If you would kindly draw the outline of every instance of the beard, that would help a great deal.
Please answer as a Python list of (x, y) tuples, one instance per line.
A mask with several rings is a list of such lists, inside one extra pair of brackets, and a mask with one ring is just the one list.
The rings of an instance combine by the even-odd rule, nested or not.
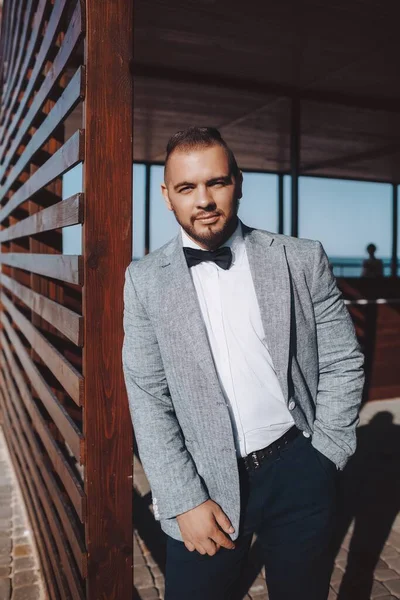
[[(181, 220), (173, 208), (173, 212), (178, 223), (189, 237), (200, 245), (206, 246), (207, 249), (214, 250), (223, 244), (232, 235), (236, 228), (238, 220), (237, 219), (237, 214), (239, 206), (239, 198), (236, 202), (235, 210), (229, 218), (224, 220), (221, 216), (219, 221), (223, 221), (221, 227), (220, 222), (217, 223), (218, 227), (217, 231), (212, 229), (215, 225), (212, 224), (203, 226), (201, 232), (195, 228), (195, 220), (191, 221), (189, 224)], [(209, 212), (217, 212), (214, 210)]]

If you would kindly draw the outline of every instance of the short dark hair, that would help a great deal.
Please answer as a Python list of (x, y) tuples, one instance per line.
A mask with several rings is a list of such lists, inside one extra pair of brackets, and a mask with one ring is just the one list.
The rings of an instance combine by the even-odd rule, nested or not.
[(235, 157), (232, 151), (222, 137), (218, 129), (211, 127), (200, 127), (192, 126), (181, 131), (176, 132), (169, 140), (167, 144), (164, 173), (165, 173), (170, 155), (176, 150), (190, 150), (202, 148), (207, 148), (216, 145), (223, 147), (227, 153), (230, 174), (237, 178), (240, 171)]

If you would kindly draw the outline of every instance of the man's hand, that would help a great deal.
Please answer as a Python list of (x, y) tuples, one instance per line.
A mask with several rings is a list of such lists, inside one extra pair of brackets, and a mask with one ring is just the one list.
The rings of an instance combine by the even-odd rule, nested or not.
[(222, 547), (229, 549), (234, 549), (235, 545), (232, 541), (224, 532), (233, 534), (234, 530), (228, 518), (217, 503), (209, 499), (195, 508), (188, 511), (177, 516), (177, 519), (185, 546), (190, 551), (196, 550), (203, 555), (207, 554), (213, 556)]

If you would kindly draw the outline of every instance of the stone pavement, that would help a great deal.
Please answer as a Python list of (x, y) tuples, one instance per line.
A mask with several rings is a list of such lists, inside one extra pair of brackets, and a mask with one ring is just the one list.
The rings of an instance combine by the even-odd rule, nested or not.
[[(329, 600), (393, 600), (400, 598), (400, 399), (367, 403), (363, 408), (358, 433), (358, 450), (341, 477), (339, 492), (339, 514), (335, 538), (335, 563), (333, 567)], [(158, 522), (153, 519), (150, 489), (139, 461), (135, 455), (134, 468), (134, 505), (135, 509), (134, 554), (134, 579), (136, 600), (162, 600), (164, 592), (164, 575), (165, 549)], [(268, 596), (255, 540), (254, 540), (247, 569), (244, 575), (241, 587), (243, 600), (267, 600)]]
[(17, 481), (5, 441), (3, 432), (0, 426), (0, 600), (46, 600), (36, 550), (24, 505), (21, 492)]

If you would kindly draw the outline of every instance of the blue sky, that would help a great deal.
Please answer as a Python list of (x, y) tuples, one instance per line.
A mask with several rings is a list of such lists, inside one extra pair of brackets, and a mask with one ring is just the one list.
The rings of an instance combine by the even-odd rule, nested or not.
[[(321, 241), (330, 257), (365, 257), (365, 246), (372, 241), (378, 246), (377, 256), (390, 258), (391, 250), (391, 202), (392, 190), (391, 185), (305, 177), (301, 177), (299, 185), (299, 235), (306, 238), (317, 239)], [(276, 175), (268, 174), (244, 173), (243, 195), (238, 216), (248, 225), (277, 232), (278, 220), (278, 179)], [(166, 209), (160, 190), (163, 174), (163, 168), (155, 165), (151, 170), (150, 228), (151, 250), (158, 248), (177, 233), (178, 228), (173, 214)], [(144, 195), (145, 169), (143, 165), (134, 165), (133, 215), (134, 219), (133, 246), (133, 257), (138, 258), (143, 257), (144, 243)], [(81, 225), (63, 229), (64, 254), (81, 254)], [(67, 197), (82, 190), (82, 170), (79, 164), (64, 176), (63, 197)], [(285, 211), (285, 233), (290, 235), (290, 177), (286, 176), (284, 183)], [(398, 251), (400, 254), (400, 240)]]

